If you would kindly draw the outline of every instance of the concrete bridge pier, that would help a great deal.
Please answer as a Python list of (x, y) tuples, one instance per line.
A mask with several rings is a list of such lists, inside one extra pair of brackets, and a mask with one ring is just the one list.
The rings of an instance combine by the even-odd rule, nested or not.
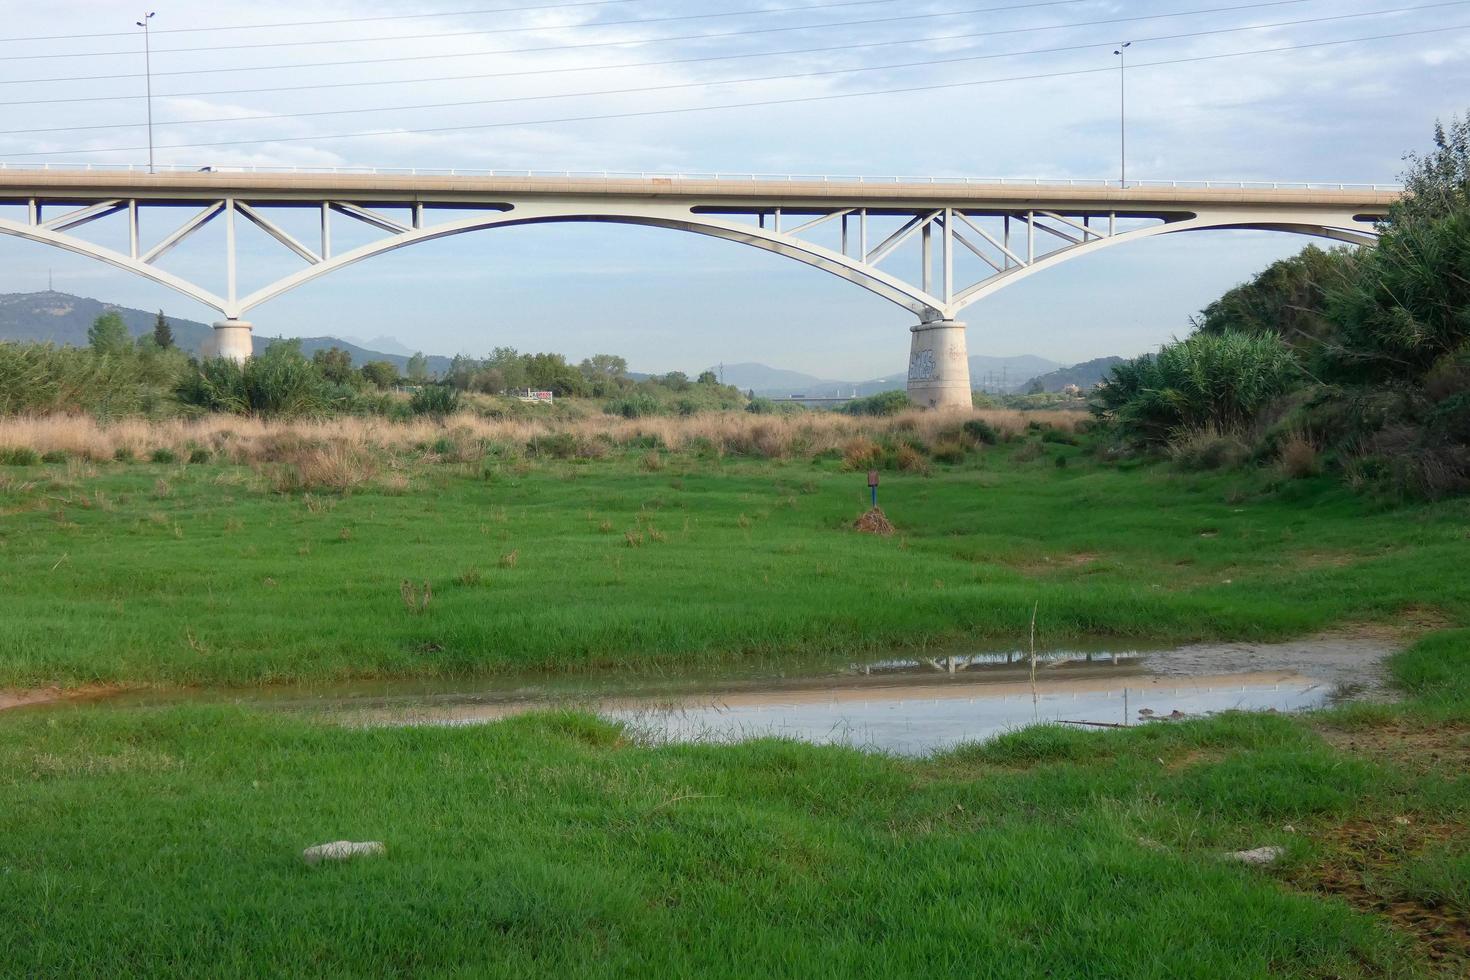
[(227, 319), (213, 324), (214, 332), (212, 356), (228, 358), (241, 364), (253, 355), (252, 323), (237, 319)]
[(918, 406), (936, 409), (970, 409), (972, 402), (965, 323), (950, 319), (925, 320), (911, 329), (913, 335), (907, 389), (910, 400)]

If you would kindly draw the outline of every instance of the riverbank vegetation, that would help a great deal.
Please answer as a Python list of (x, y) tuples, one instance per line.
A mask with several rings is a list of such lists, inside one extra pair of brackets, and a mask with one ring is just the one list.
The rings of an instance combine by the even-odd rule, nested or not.
[[(0, 945), (22, 975), (158, 974), (256, 976), (289, 964), (294, 975), (663, 976), (962, 976), (1461, 977), (1467, 964), (1470, 719), (1470, 634), (1462, 630), (1416, 646), (1392, 664), (1408, 702), (1301, 717), (1237, 714), (1102, 734), (1041, 726), (926, 760), (905, 761), (843, 749), (764, 740), (738, 745), (644, 746), (633, 732), (577, 714), (541, 714), (485, 726), (360, 729), (313, 718), (232, 707), (65, 708), (13, 713), (0, 724)], [(384, 841), (387, 855), (312, 869), (301, 863), (301, 848), (337, 838)], [(1284, 857), (1261, 869), (1226, 860), (1226, 851), (1278, 847)]]
[[(856, 418), (827, 413), (780, 418), (736, 414), (634, 421), (594, 414), (568, 427), (456, 417), (446, 424), (346, 420), (294, 424), (215, 418), (202, 423), (0, 421), (0, 443), (14, 447), (0, 471), (0, 579), (8, 612), (0, 623), (0, 686), (107, 683), (257, 683), (369, 676), (449, 675), (521, 668), (634, 667), (1017, 641), (1037, 600), (1050, 643), (1088, 636), (1191, 640), (1289, 637), (1348, 622), (1388, 621), (1419, 610), (1454, 622), (1470, 611), (1470, 588), (1459, 571), (1470, 559), (1467, 500), (1386, 509), (1323, 478), (1287, 481), (1269, 472), (1178, 474), (1162, 464), (1106, 462), (1071, 412), (1048, 424), (1020, 412)], [(887, 539), (858, 534), (850, 527), (868, 506), (866, 470), (881, 470), (880, 502), (899, 533)], [(404, 580), (433, 590), (428, 609), (408, 608), (399, 594)]]
[(1204, 310), (1191, 337), (1118, 367), (1096, 396), (1097, 412), (1128, 446), (1169, 452), (1187, 467), (1276, 465), (1288, 476), (1310, 477), (1325, 469), (1357, 489), (1395, 498), (1432, 499), (1470, 491), (1470, 122), (1469, 118), (1437, 132), (1434, 152), (1413, 159), (1406, 180), (1410, 195), (1394, 207), (1375, 248), (1322, 250), (1314, 247), (1274, 265)]

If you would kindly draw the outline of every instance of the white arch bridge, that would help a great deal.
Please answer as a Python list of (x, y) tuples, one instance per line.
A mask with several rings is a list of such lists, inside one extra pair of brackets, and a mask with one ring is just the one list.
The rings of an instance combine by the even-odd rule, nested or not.
[[(244, 318), (253, 308), (332, 271), (411, 244), (484, 229), (548, 222), (607, 222), (651, 226), (702, 234), (764, 249), (839, 276), (915, 313), (908, 388), (914, 402), (935, 407), (970, 405), (970, 384), (962, 309), (1013, 282), (1099, 249), (1154, 236), (1209, 229), (1267, 229), (1368, 245), (1399, 190), (1372, 186), (1142, 183), (1122, 188), (1099, 182), (1066, 183), (697, 176), (546, 176), (494, 174), (179, 170), (150, 174), (127, 169), (0, 169), (0, 232), (80, 253), (153, 280), (220, 312), (215, 347), (221, 355), (244, 358), (251, 352), (251, 326)], [(212, 288), (170, 270), (169, 254), (213, 223), (223, 224), (222, 255)], [(242, 284), (237, 231), (249, 226), (294, 257), (295, 269), (266, 282)]]

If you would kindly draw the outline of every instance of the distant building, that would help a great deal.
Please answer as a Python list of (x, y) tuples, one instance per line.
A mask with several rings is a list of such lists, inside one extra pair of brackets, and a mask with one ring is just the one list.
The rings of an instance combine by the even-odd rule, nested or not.
[(1065, 385), (1062, 389), (1062, 393), (1069, 396), (1076, 397), (1083, 395), (1083, 389), (1075, 383)]

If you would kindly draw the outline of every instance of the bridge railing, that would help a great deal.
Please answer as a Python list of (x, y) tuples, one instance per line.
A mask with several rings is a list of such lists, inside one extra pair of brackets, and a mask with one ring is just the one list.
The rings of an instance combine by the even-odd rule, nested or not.
[[(810, 174), (778, 174), (747, 172), (690, 172), (539, 170), (525, 169), (409, 168), (352, 167), (310, 168), (274, 166), (204, 166), (156, 165), (152, 173), (242, 173), (380, 176), (455, 176), (485, 178), (552, 178), (598, 180), (662, 180), (700, 182), (821, 183), (871, 185), (928, 184), (943, 186), (987, 185), (1038, 186), (1071, 186), (1083, 188), (1117, 187), (1120, 183), (1114, 179), (1061, 177), (1055, 178), (890, 175), (884, 176)], [(1128, 188), (1402, 191), (1402, 184), (1320, 181), (1196, 180), (1141, 179), (1127, 181)], [(41, 172), (150, 173), (150, 168), (140, 164), (13, 163), (0, 161), (0, 171)]]

